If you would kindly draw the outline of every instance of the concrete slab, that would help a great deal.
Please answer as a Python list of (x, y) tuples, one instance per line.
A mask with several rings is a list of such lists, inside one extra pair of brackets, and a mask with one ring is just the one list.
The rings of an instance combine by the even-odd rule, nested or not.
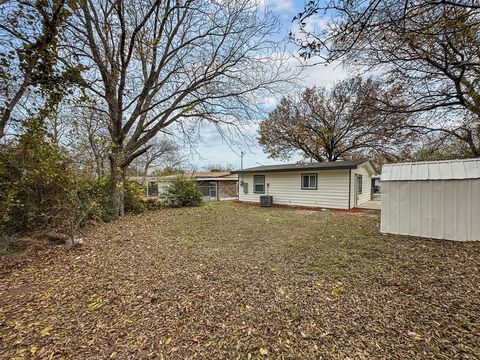
[(381, 210), (381, 199), (380, 197), (376, 197), (371, 200), (361, 204), (356, 207), (362, 209)]

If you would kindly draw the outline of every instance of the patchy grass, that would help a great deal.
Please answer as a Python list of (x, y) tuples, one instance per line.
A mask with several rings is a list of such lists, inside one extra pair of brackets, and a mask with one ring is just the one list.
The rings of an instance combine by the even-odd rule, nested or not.
[(89, 230), (84, 247), (68, 250), (61, 246), (42, 248), (16, 256), (2, 257), (0, 271), (0, 358), (25, 357), (52, 358), (196, 358), (200, 359), (333, 358), (477, 358), (480, 353), (480, 243), (455, 243), (380, 234), (378, 216), (367, 213), (313, 212), (273, 208), (268, 209), (230, 203), (213, 203), (197, 208), (164, 210), (133, 216)]

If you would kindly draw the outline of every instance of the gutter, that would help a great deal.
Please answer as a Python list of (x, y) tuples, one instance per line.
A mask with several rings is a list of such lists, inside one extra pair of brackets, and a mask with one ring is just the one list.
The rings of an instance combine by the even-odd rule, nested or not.
[(253, 173), (260, 173), (281, 172), (295, 172), (302, 171), (300, 172), (317, 171), (327, 171), (342, 170), (346, 170), (357, 169), (359, 165), (349, 165), (351, 166), (343, 165), (345, 166), (325, 167), (316, 167), (296, 168), (274, 169), (254, 169), (236, 170), (231, 172), (232, 174)]

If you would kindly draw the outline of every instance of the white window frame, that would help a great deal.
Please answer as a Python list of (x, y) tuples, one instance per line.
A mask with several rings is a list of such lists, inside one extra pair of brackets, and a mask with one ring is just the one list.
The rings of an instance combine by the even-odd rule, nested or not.
[(357, 195), (361, 195), (363, 191), (363, 175), (361, 174), (357, 174)]
[[(301, 189), (304, 190), (317, 190), (318, 188), (318, 174), (316, 173), (302, 173), (301, 176)], [(304, 177), (305, 177), (308, 176), (309, 180), (308, 179), (309, 186), (307, 187), (304, 186)], [(314, 186), (311, 186), (311, 178), (314, 177)]]
[[(265, 183), (266, 183), (265, 179), (265, 175), (254, 175), (253, 178), (253, 192), (256, 194), (265, 194)], [(262, 178), (263, 180), (263, 185), (262, 183), (263, 189), (262, 191), (257, 191), (256, 185), (260, 185), (262, 184), (257, 184), (255, 180), (257, 179), (255, 178)]]

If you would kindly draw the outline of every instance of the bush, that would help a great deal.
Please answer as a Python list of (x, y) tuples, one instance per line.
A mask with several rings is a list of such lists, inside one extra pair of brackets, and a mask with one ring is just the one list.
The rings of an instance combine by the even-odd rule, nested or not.
[(125, 181), (124, 186), (125, 193), (124, 202), (125, 212), (136, 213), (140, 213), (148, 210), (148, 204), (147, 200), (145, 196), (145, 191), (138, 183), (131, 181)]
[(109, 201), (109, 185), (108, 178), (95, 179), (90, 177), (87, 177), (83, 184), (82, 191), (85, 197), (88, 198), (94, 199), (95, 203), (97, 207), (97, 211), (91, 215), (91, 219), (98, 221), (108, 221), (112, 220), (115, 216), (115, 211), (111, 207)]
[[(109, 197), (109, 177), (105, 177), (98, 180), (89, 180), (86, 184), (84, 191), (88, 193), (92, 197), (93, 197), (98, 204), (99, 208), (97, 220), (109, 221), (115, 218), (116, 210), (111, 208)], [(138, 184), (132, 181), (125, 181), (124, 185), (125, 187), (125, 202), (124, 204), (126, 213), (140, 213), (148, 210), (150, 207), (144, 193), (144, 189)]]
[(87, 219), (82, 215), (78, 212), (89, 212), (95, 209), (93, 198), (83, 191), (83, 178), (71, 167), (71, 159), (55, 144), (49, 139), (43, 123), (36, 118), (26, 122), (25, 131), (20, 137), (18, 143), (12, 144), (3, 148), (0, 153), (0, 230), (8, 233), (23, 232), (47, 228), (68, 228), (69, 233), (74, 223), (79, 225)]
[[(0, 233), (12, 234), (47, 229), (57, 229), (73, 237), (75, 233), (88, 219), (108, 221), (115, 217), (116, 211), (111, 209), (109, 198), (109, 183), (108, 178), (96, 180), (74, 168), (72, 159), (59, 147), (51, 140), (42, 121), (37, 119), (32, 119), (26, 123), (24, 133), (20, 135), (18, 142), (11, 143), (6, 146), (0, 147)], [(149, 206), (144, 195), (144, 190), (137, 183), (125, 181), (125, 211), (136, 213), (148, 210)]]
[(196, 206), (200, 205), (202, 202), (202, 195), (198, 184), (196, 180), (190, 179), (183, 176), (180, 176), (175, 179), (165, 188), (164, 192), (161, 196), (164, 201), (166, 205), (175, 207)]

